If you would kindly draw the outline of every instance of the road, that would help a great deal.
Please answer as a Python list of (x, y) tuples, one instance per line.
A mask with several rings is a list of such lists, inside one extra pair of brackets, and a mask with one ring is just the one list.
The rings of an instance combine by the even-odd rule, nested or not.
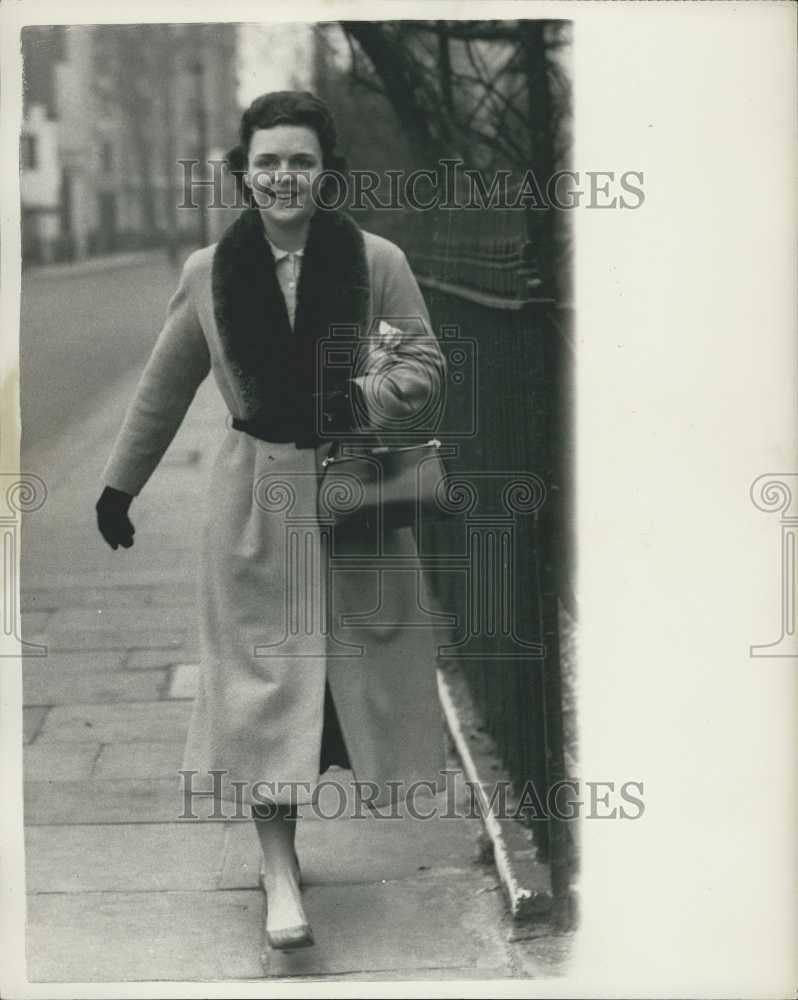
[(91, 414), (116, 381), (144, 363), (160, 329), (167, 303), (176, 285), (177, 275), (159, 251), (125, 266), (88, 269), (82, 266), (25, 271), (22, 280), (20, 350), (23, 467), (34, 456), (57, 446), (74, 427)]

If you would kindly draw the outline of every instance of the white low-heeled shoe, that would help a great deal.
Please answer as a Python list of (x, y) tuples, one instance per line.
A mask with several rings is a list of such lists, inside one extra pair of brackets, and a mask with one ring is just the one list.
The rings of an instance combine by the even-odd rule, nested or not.
[(266, 942), (273, 950), (286, 951), (291, 951), (306, 947), (313, 946), (315, 942), (310, 925), (306, 923), (274, 931), (265, 930), (264, 934)]

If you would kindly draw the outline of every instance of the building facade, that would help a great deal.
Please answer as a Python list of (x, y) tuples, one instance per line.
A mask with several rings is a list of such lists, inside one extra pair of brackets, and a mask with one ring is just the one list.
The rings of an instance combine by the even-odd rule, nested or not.
[[(23, 246), (25, 264), (189, 242), (209, 242), (229, 221), (229, 212), (179, 207), (187, 202), (183, 192), (185, 169), (180, 160), (205, 161), (222, 157), (235, 140), (240, 111), (237, 98), (238, 27), (234, 25), (142, 24), (28, 27), (23, 30), (24, 110), (20, 152)], [(194, 192), (193, 204), (203, 205), (203, 192)], [(206, 168), (197, 166), (193, 176), (202, 177)]]

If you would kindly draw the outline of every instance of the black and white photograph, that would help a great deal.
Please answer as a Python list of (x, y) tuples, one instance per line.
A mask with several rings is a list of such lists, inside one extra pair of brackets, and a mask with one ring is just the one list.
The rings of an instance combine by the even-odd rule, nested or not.
[[(566, 20), (36, 26), (22, 31), (25, 111), (21, 168), (23, 259), (21, 349), (23, 468), (78, 420), (84, 456), (23, 522), (22, 639), (31, 655), (23, 674), (26, 710), (45, 715), (29, 742), (28, 862), (33, 883), (27, 955), (31, 979), (201, 979), (373, 972), (385, 977), (510, 975), (527, 967), (559, 969), (567, 952), (576, 851), (563, 787), (560, 822), (546, 810), (554, 784), (576, 776), (574, 700), (576, 611), (566, 547), (569, 481), (568, 371), (572, 354), (568, 219), (539, 200), (569, 195), (571, 25)], [(507, 945), (505, 923), (545, 921), (545, 936)], [(69, 343), (87, 363), (66, 360)]]
[[(17, 962), (2, 995), (33, 996), (317, 995), (502, 995), (789, 996), (795, 973), (795, 694), (795, 308), (795, 47), (784, 43), (796, 11), (780, 3), (306, 4), (273, 14), (256, 4), (66, 9), (29, 0), (2, 14), (4, 64), (2, 510), (4, 567), (2, 693), (7, 814), (2, 916)], [(745, 51), (754, 50), (751, 82), (738, 80)]]

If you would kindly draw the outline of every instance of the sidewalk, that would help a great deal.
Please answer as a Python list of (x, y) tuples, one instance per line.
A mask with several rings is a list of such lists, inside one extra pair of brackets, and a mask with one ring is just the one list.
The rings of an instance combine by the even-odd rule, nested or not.
[[(251, 821), (179, 821), (182, 799), (177, 779), (196, 677), (197, 650), (193, 579), (205, 481), (224, 427), (224, 410), (211, 378), (203, 386), (164, 461), (130, 511), (137, 531), (134, 549), (110, 551), (95, 530), (94, 509), (101, 469), (118, 425), (104, 410), (80, 429), (81, 446), (68, 469), (55, 476), (45, 505), (23, 522), (23, 638), (47, 645), (48, 655), (23, 659), (29, 976), (32, 981), (220, 980), (261, 978), (262, 896), (258, 883), (258, 845)], [(494, 868), (478, 863), (481, 822), (475, 819), (309, 819), (299, 823), (298, 846), (306, 885), (305, 904), (318, 944), (294, 954), (271, 953), (268, 975), (275, 978), (414, 979), (539, 978), (557, 973), (560, 958), (556, 940), (514, 926), (508, 919)], [(132, 392), (133, 376), (121, 386)]]
[[(167, 259), (167, 250), (161, 246), (126, 252), (110, 253), (43, 264), (34, 264), (30, 266), (30, 271), (40, 276), (73, 276), (124, 267), (128, 268), (136, 265), (149, 263), (154, 260)], [(182, 248), (179, 252), (182, 260), (188, 255)]]

